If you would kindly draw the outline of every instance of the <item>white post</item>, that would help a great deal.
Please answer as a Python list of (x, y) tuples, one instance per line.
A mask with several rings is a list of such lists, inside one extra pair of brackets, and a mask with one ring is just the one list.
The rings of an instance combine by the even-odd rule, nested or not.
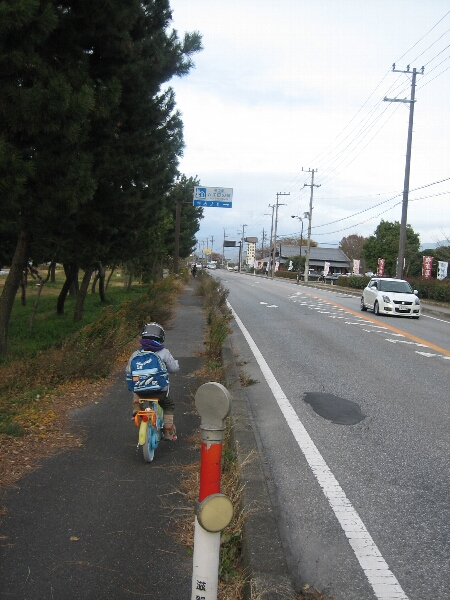
[(205, 530), (199, 523), (195, 516), (194, 545), (192, 587), (191, 600), (217, 600), (219, 560), (221, 532), (212, 533)]
[(220, 493), (222, 443), (225, 435), (225, 419), (229, 414), (231, 406), (231, 397), (229, 391), (223, 386), (216, 382), (209, 382), (202, 385), (197, 391), (195, 398), (196, 407), (201, 417), (201, 433), (200, 482), (199, 497), (196, 506), (191, 600), (217, 600), (221, 532), (231, 521), (233, 514), (233, 507), (231, 501), (224, 495)]

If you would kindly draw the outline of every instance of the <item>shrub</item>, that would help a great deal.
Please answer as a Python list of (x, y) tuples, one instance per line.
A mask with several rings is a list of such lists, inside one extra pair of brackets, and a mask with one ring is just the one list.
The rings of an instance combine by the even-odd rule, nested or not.
[(448, 279), (441, 281), (430, 279), (413, 278), (415, 279), (407, 279), (413, 288), (418, 290), (419, 296), (423, 299), (433, 300), (439, 302), (450, 302), (450, 282)]
[(297, 280), (297, 272), (295, 271), (277, 271), (274, 276), (276, 277), (280, 277), (285, 278)]
[(364, 289), (367, 285), (370, 280), (370, 278), (363, 276), (364, 277), (352, 276), (346, 277), (338, 276), (338, 285), (345, 287), (348, 287), (356, 289)]
[(232, 316), (231, 312), (227, 305), (228, 289), (223, 288), (222, 284), (205, 272), (200, 276), (197, 288), (197, 294), (203, 297), (206, 314), (207, 322), (209, 329), (206, 343), (210, 359), (217, 359), (220, 355), (220, 351), (228, 333), (230, 333), (229, 326)]

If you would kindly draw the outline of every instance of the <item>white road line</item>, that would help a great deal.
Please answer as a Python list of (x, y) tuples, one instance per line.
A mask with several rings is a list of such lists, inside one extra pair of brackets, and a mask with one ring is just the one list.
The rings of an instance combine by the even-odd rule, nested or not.
[(256, 344), (229, 302), (227, 302), (237, 323), (249, 345), (276, 400), (297, 442), (339, 522), (378, 600), (408, 600), (407, 596), (387, 564), (358, 514), (353, 507), (305, 428), (272, 372)]
[(448, 324), (449, 322), (449, 320), (447, 319), (442, 319), (428, 315), (422, 313), (422, 317), (428, 318), (434, 320), (435, 320)]

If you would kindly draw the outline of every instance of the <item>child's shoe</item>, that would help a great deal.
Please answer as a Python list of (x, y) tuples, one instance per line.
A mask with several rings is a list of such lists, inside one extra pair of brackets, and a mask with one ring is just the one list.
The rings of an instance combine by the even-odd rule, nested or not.
[(175, 425), (171, 425), (173, 426), (169, 428), (164, 427), (163, 431), (164, 435), (164, 440), (167, 441), (175, 441), (177, 440), (176, 429)]

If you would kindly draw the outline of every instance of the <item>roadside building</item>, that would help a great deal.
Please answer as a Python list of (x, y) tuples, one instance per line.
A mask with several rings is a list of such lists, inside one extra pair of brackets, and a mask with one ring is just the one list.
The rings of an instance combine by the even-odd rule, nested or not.
[[(329, 271), (331, 274), (338, 273), (348, 273), (351, 269), (351, 261), (341, 249), (337, 248), (319, 247), (310, 247), (309, 264), (309, 268), (319, 273), (323, 271), (326, 263), (329, 263)], [(300, 249), (298, 245), (294, 246), (290, 245), (277, 244), (277, 248), (275, 262), (275, 270), (281, 269), (287, 269), (290, 261), (293, 257), (300, 255)], [(262, 259), (255, 262), (258, 268), (267, 269), (270, 264), (270, 256), (267, 256)], [(302, 256), (306, 256), (306, 247), (302, 247)]]
[(247, 245), (246, 257), (246, 261), (245, 261), (247, 265), (253, 265), (255, 260), (256, 252), (256, 243), (248, 242)]

